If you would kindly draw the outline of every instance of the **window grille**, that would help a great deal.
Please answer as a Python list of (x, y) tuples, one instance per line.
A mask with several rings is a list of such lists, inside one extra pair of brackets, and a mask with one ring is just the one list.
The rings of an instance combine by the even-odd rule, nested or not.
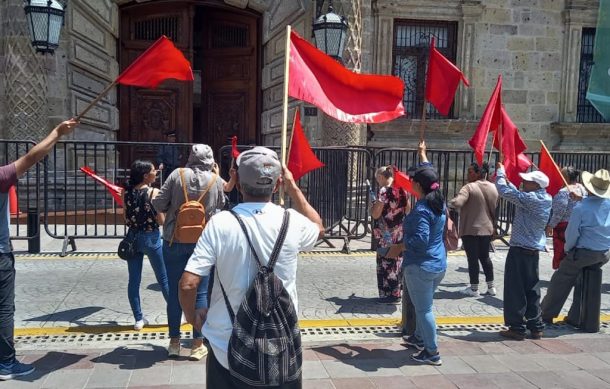
[(580, 64), (578, 90), (577, 115), (577, 122), (582, 123), (601, 123), (605, 122), (603, 118), (599, 113), (586, 98), (591, 69), (593, 64), (593, 53), (595, 37), (595, 28), (583, 28), (582, 33)]

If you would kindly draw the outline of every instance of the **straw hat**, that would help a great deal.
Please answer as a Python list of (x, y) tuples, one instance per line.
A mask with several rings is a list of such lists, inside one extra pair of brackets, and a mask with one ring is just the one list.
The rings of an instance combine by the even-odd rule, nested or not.
[(599, 197), (606, 198), (610, 199), (610, 173), (605, 169), (601, 169), (593, 174), (583, 170), (582, 177), (583, 185), (593, 194)]

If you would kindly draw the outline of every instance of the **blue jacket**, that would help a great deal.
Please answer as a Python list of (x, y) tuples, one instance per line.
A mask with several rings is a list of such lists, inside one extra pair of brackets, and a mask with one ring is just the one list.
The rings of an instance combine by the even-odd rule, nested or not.
[(428, 205), (427, 200), (423, 199), (417, 202), (412, 210), (405, 218), (403, 224), (403, 241), (405, 245), (405, 250), (403, 253), (403, 267), (413, 264), (419, 265), (422, 270), (435, 273), (439, 273), (445, 271), (447, 266), (447, 256), (444, 244), (443, 235), (446, 218), (445, 211), (440, 215), (436, 215)]

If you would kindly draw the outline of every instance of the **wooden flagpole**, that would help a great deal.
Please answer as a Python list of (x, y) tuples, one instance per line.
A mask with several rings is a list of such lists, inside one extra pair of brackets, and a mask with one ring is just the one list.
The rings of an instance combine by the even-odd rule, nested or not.
[(117, 84), (116, 80), (110, 84), (91, 102), (89, 104), (81, 113), (76, 116), (75, 120), (80, 121), (81, 118), (92, 108)]
[[(285, 49), (284, 83), (283, 94), (283, 108), (282, 119), (281, 142), (281, 157), (282, 167), (286, 167), (287, 156), (286, 152), (287, 146), (287, 132), (288, 110), (288, 92), (289, 80), (290, 58), (291, 28), (290, 24), (286, 26)], [(284, 191), (283, 184), (280, 188), (279, 197), (280, 205), (284, 206)]]
[(541, 146), (551, 158), (552, 161), (555, 168), (556, 168), (560, 175), (565, 186), (565, 187), (569, 188), (569, 185), (567, 181), (561, 172), (561, 170), (554, 160), (551, 154), (547, 148), (542, 140), (539, 140)]
[(422, 112), (422, 117), (420, 123), (420, 142), (424, 140), (425, 127), (426, 115), (426, 108), (427, 102), (425, 96), (425, 90), (424, 92), (424, 96)]
[(289, 158), (291, 150), (293, 140), (294, 136), (296, 121), (297, 117), (297, 113), (299, 109), (298, 105), (295, 110), (295, 112), (293, 120), (293, 124), (291, 132), (290, 140), (288, 144), (287, 158)]

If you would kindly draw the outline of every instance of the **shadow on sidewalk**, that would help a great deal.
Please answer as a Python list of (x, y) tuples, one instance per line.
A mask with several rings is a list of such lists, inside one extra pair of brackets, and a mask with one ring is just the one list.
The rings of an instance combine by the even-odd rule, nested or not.
[(33, 364), (36, 369), (33, 373), (22, 377), (18, 377), (14, 379), (16, 381), (33, 382), (41, 379), (51, 372), (61, 370), (69, 366), (77, 363), (88, 355), (75, 354), (64, 352), (59, 352), (51, 351), (38, 359), (33, 361), (26, 360), (24, 362)]
[(326, 298), (325, 300), (339, 307), (336, 312), (338, 314), (344, 313), (383, 314), (391, 314), (397, 311), (399, 304), (380, 304), (378, 298), (364, 297), (359, 297), (352, 293), (348, 298), (332, 297)]
[(117, 365), (121, 369), (132, 370), (149, 368), (156, 364), (167, 360), (167, 352), (164, 347), (156, 346), (149, 346), (151, 347), (146, 349), (121, 347), (115, 349), (110, 352), (101, 355), (91, 360), (92, 362), (113, 365)]
[(81, 325), (85, 325), (82, 321), (82, 319), (86, 318), (106, 308), (105, 307), (97, 306), (91, 306), (87, 307), (84, 307), (59, 311), (49, 314), (31, 318), (23, 320), (29, 322), (45, 322), (49, 321), (53, 322), (57, 321), (61, 321), (73, 323)]
[(342, 344), (333, 346), (323, 346), (310, 348), (316, 352), (331, 357), (344, 364), (353, 366), (358, 369), (365, 372), (375, 372), (384, 369), (399, 368), (405, 366), (419, 366), (420, 364), (411, 359), (411, 355), (418, 352), (416, 349), (409, 348), (404, 345), (386, 345), (387, 347)]

